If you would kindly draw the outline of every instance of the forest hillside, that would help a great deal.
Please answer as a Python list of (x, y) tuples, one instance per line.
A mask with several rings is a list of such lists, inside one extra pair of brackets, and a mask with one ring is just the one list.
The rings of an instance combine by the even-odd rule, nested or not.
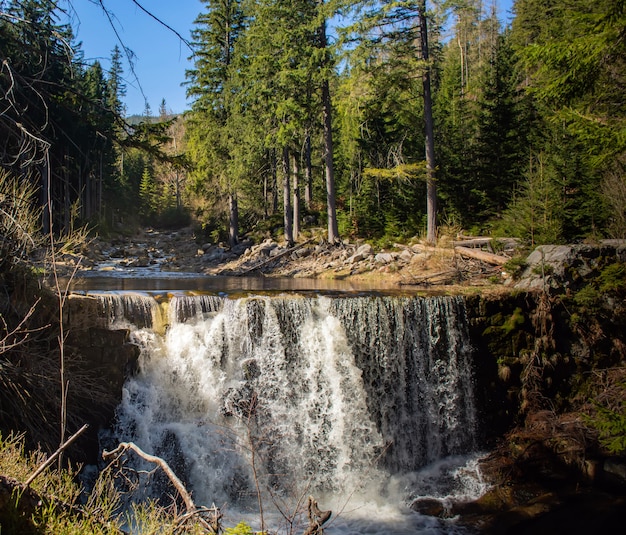
[(163, 99), (155, 115), (147, 101), (144, 116), (125, 117), (124, 49), (115, 46), (106, 71), (99, 61), (86, 62), (70, 26), (58, 24), (60, 4), (46, 0), (10, 1), (0, 4), (3, 64), (0, 73), (3, 184), (11, 179), (33, 186), (32, 203), (42, 209), (42, 229), (61, 234), (85, 225), (101, 234), (151, 225), (173, 228), (194, 224), (199, 241), (234, 245), (256, 229), (293, 245), (307, 228), (325, 226), (329, 243), (359, 238), (378, 246), (418, 236), (431, 243), (444, 233), (515, 237), (530, 245), (625, 237), (626, 231), (624, 169), (624, 2), (576, 0), (565, 4), (548, 0), (516, 0), (506, 25), (498, 17), (497, 4), (479, 1), (372, 4), (353, 2), (264, 2), (205, 0), (192, 30), (194, 65), (185, 80), (192, 103), (185, 115), (172, 115)]

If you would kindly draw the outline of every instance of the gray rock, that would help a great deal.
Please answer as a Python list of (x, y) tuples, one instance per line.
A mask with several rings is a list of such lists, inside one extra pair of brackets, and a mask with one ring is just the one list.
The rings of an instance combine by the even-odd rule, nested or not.
[(626, 487), (626, 463), (622, 460), (614, 458), (604, 460), (604, 470), (605, 476), (624, 487)]
[(376, 254), (374, 259), (376, 263), (383, 264), (388, 264), (394, 261), (394, 256), (392, 253), (382, 252), (377, 254)]
[(411, 262), (412, 259), (414, 255), (413, 254), (409, 249), (403, 249), (401, 253), (399, 254), (398, 259), (403, 262), (407, 263)]
[(277, 246), (277, 247), (272, 248), (269, 253), (269, 257), (272, 258), (280, 254), (283, 250), (282, 248)]
[(371, 245), (367, 243), (364, 244), (360, 246), (357, 248), (356, 253), (364, 256), (369, 256), (373, 254), (373, 249)]
[(537, 247), (526, 259), (526, 267), (514, 287), (521, 290), (531, 290), (568, 288), (604, 265), (608, 262), (615, 261), (623, 261), (626, 251), (626, 247), (618, 243), (617, 245), (602, 244), (598, 245), (545, 245)]
[(354, 254), (347, 259), (347, 263), (354, 264), (363, 260), (369, 257), (373, 254), (373, 250), (371, 244), (363, 244), (356, 250)]
[(312, 254), (312, 250), (310, 248), (302, 247), (304, 248), (297, 249), (294, 253), (295, 257), (298, 258), (304, 258)]

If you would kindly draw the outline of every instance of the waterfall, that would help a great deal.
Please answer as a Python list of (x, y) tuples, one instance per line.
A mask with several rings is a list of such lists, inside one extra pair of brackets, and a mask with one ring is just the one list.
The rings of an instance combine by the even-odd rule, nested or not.
[(119, 293), (107, 292), (109, 293), (93, 293), (92, 295), (97, 298), (101, 308), (100, 312), (110, 327), (130, 325), (136, 328), (151, 328), (155, 330), (160, 330), (164, 323), (162, 311), (158, 303), (152, 295), (131, 292)]
[[(164, 457), (193, 492), (196, 503), (237, 504), (238, 511), (255, 508), (256, 484), (271, 491), (271, 500), (314, 494), (337, 504), (340, 496), (388, 494), (395, 482), (425, 466), (452, 455), (467, 454), (475, 449), (476, 412), (472, 392), (472, 364), (463, 299), (452, 297), (429, 298), (368, 296), (356, 297), (250, 296), (236, 299), (204, 295), (178, 295), (171, 298), (165, 333), (155, 332), (144, 318), (133, 331), (134, 340), (141, 345), (140, 372), (126, 382), (111, 441), (133, 441), (146, 451)], [(108, 305), (108, 310), (121, 311), (128, 322), (136, 305)], [(402, 489), (408, 497), (416, 489)], [(393, 533), (385, 530), (370, 533)]]

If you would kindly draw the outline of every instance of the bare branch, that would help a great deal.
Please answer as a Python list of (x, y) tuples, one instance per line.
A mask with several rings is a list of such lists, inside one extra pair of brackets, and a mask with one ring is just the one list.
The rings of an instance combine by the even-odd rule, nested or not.
[(64, 450), (68, 447), (89, 427), (88, 424), (85, 424), (66, 441), (43, 463), (37, 469), (26, 481), (23, 485), (28, 486), (49, 466), (61, 455)]
[(113, 451), (103, 451), (102, 456), (105, 461), (115, 460), (125, 454), (128, 450), (132, 450), (140, 457), (149, 462), (157, 465), (163, 470), (183, 500), (185, 504), (187, 512), (196, 512), (197, 508), (192, 499), (190, 494), (186, 489), (183, 483), (169, 466), (165, 460), (160, 457), (149, 454), (145, 452), (138, 446), (132, 442), (122, 442)]
[(178, 37), (180, 41), (184, 43), (192, 52), (194, 51), (192, 46), (190, 42), (181, 35), (181, 34), (159, 18), (154, 15), (153, 13), (148, 10), (136, 0), (131, 1), (142, 11), (152, 18), (161, 25), (166, 28)]

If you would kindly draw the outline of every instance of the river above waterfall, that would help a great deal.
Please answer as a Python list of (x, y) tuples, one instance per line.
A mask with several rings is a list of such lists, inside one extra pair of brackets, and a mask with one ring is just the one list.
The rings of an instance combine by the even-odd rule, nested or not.
[(385, 281), (383, 277), (368, 281), (360, 281), (333, 279), (320, 279), (285, 277), (199, 275), (194, 273), (166, 272), (154, 273), (132, 272), (112, 272), (107, 274), (88, 272), (72, 278), (60, 278), (60, 286), (76, 293), (105, 292), (159, 292), (170, 293), (193, 292), (198, 293), (249, 294), (269, 292), (334, 293), (349, 295), (367, 295), (376, 294), (412, 296), (416, 294), (416, 290), (400, 286), (396, 283)]

